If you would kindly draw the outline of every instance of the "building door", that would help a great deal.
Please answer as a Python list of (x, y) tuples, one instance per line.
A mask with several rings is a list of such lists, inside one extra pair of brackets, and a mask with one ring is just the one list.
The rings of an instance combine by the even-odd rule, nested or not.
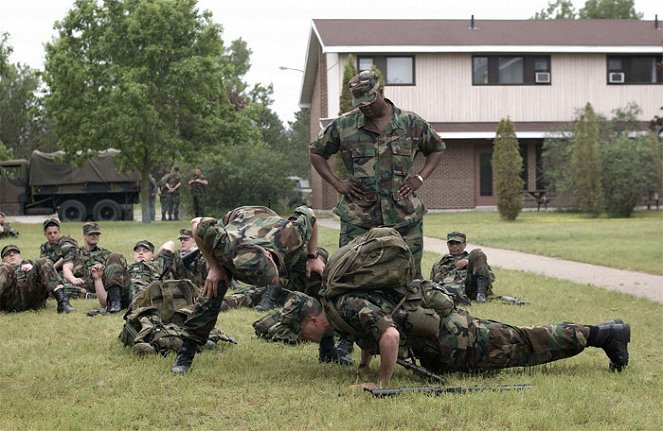
[(477, 167), (475, 170), (475, 206), (492, 206), (496, 205), (496, 200), (494, 190), (494, 180), (492, 166), (492, 149), (489, 147), (478, 147), (475, 151), (475, 166)]

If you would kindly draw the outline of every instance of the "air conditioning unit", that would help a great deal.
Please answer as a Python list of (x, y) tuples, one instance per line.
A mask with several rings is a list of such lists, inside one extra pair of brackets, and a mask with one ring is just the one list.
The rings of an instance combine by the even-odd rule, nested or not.
[(536, 72), (535, 75), (535, 82), (538, 83), (550, 83), (550, 73), (548, 72)]
[(609, 80), (608, 78), (609, 83), (618, 84), (624, 83), (624, 73), (622, 72), (610, 72), (609, 75)]

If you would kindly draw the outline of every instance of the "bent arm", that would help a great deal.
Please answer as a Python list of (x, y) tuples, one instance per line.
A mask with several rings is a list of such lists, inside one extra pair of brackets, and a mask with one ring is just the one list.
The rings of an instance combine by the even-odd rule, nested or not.
[(380, 387), (388, 387), (396, 365), (400, 340), (400, 335), (398, 331), (395, 327), (389, 327), (382, 335), (379, 340), (380, 364)]
[(311, 153), (310, 158), (312, 164), (315, 169), (322, 178), (333, 187), (337, 190), (337, 186), (340, 181), (339, 179), (332, 171), (327, 160), (323, 157), (317, 154)]

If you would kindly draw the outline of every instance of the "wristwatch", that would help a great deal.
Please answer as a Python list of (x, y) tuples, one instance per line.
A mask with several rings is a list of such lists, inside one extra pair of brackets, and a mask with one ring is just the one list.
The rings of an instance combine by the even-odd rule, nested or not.
[(311, 254), (312, 253), (307, 254), (307, 260), (316, 259), (318, 258), (318, 253), (316, 250), (315, 252)]

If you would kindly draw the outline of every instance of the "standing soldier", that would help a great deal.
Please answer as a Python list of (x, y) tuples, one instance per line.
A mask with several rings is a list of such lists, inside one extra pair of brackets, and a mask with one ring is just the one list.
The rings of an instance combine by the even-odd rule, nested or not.
[(206, 186), (208, 185), (208, 181), (199, 168), (194, 169), (194, 177), (187, 183), (190, 187), (193, 204), (194, 217), (202, 217), (204, 212), (203, 207), (203, 201), (205, 193)]
[(151, 173), (149, 175), (149, 199), (148, 204), (149, 202), (150, 221), (155, 221), (156, 215), (156, 208), (155, 210), (156, 198), (159, 191), (159, 187), (155, 179)]
[(161, 221), (167, 221), (169, 213), (172, 211), (172, 204), (171, 193), (168, 193), (168, 188), (167, 184), (172, 173), (167, 173), (160, 179), (159, 184), (159, 189), (161, 208), (162, 216)]
[[(341, 225), (339, 243), (340, 247), (374, 227), (387, 226), (397, 229), (408, 245), (414, 257), (416, 270), (415, 278), (421, 278), (421, 261), (423, 249), (423, 217), (426, 210), (416, 193), (440, 162), (445, 145), (430, 124), (414, 113), (398, 109), (390, 100), (383, 97), (383, 87), (374, 71), (364, 71), (350, 79), (349, 85), (354, 110), (339, 117), (322, 130), (310, 147), (311, 163), (320, 176), (339, 193), (340, 199), (333, 211), (339, 216)], [(340, 152), (344, 166), (350, 176), (348, 180), (341, 180), (333, 172), (327, 161), (332, 155)], [(419, 152), (425, 156), (424, 166), (418, 172), (414, 171), (414, 160)]]
[(168, 214), (170, 220), (179, 220), (180, 189), (181, 183), (181, 178), (179, 174), (179, 167), (175, 166), (173, 169), (166, 182), (166, 194), (170, 194), (170, 204)]
[(2, 260), (0, 264), (0, 311), (17, 312), (29, 310), (36, 310), (45, 306), (49, 293), (53, 294), (57, 302), (57, 313), (70, 313), (74, 310), (64, 292), (62, 279), (55, 270), (51, 261), (42, 257), (34, 263), (21, 257), (20, 250), (16, 245), (11, 244), (4, 247), (0, 253)]

